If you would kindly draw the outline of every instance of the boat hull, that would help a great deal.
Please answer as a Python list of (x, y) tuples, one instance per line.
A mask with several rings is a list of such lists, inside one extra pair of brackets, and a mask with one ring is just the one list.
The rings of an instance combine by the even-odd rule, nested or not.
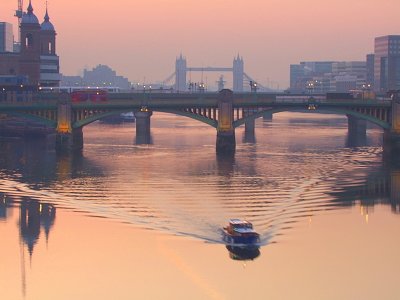
[(242, 247), (234, 246), (229, 246), (229, 245), (225, 247), (228, 249), (230, 258), (234, 260), (253, 260), (259, 256), (260, 252), (259, 247), (255, 246), (240, 246)]
[(256, 244), (260, 242), (260, 239), (258, 234), (244, 235), (234, 235), (227, 233), (229, 232), (224, 231), (223, 237), (224, 241), (225, 242), (229, 244), (238, 244), (249, 245)]

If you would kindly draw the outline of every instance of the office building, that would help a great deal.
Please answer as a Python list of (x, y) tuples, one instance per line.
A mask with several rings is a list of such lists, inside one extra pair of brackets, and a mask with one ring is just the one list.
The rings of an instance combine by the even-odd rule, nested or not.
[(122, 76), (117, 75), (116, 72), (106, 65), (101, 65), (101, 64), (90, 70), (84, 70), (83, 80), (87, 85), (92, 86), (107, 86), (118, 87), (121, 89), (131, 89), (131, 84), (128, 79)]
[(0, 52), (13, 52), (14, 37), (13, 36), (13, 29), (12, 24), (5, 22), (0, 22)]
[(361, 89), (366, 81), (366, 61), (346, 61), (340, 62), (326, 61), (316, 62), (311, 61), (309, 62), (300, 62), (300, 64), (294, 64), (290, 65), (290, 90), (293, 92), (323, 93), (330, 92), (345, 92), (356, 89)]
[(317, 86), (319, 90), (324, 89), (323, 85), (319, 84), (319, 80), (315, 86), (313, 82), (311, 85), (311, 81), (317, 81), (317, 77), (322, 81), (322, 77), (326, 74), (332, 72), (332, 61), (311, 61), (309, 62), (300, 62), (300, 64), (294, 64), (290, 65), (290, 90), (294, 92), (303, 92), (313, 85), (313, 89)]
[(374, 81), (374, 89), (378, 92), (386, 92), (390, 90), (400, 90), (400, 35), (388, 35), (375, 38)]

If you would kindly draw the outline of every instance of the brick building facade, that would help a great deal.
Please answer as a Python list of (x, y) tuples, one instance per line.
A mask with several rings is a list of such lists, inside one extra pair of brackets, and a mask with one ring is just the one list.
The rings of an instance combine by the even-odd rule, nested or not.
[(26, 76), (28, 80), (28, 84), (34, 86), (58, 86), (61, 78), (59, 70), (59, 58), (56, 53), (56, 32), (51, 22), (46, 7), (46, 13), (44, 21), (41, 25), (34, 13), (31, 1), (29, 1), (29, 5), (26, 12), (23, 13), (19, 30), (20, 30), (21, 44), (19, 52), (8, 52), (0, 53), (0, 75), (15, 76)]

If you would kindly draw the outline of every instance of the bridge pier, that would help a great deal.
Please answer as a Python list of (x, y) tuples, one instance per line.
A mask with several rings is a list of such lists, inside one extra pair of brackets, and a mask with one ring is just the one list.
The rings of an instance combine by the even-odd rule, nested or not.
[(245, 122), (245, 132), (248, 133), (253, 133), (254, 135), (255, 129), (255, 119), (250, 119)]
[(76, 128), (72, 128), (72, 112), (71, 103), (68, 98), (63, 100), (59, 101), (57, 111), (57, 125), (55, 142), (56, 146), (56, 150), (61, 151), (78, 151), (83, 149), (83, 132), (82, 127)]
[(254, 132), (246, 132), (245, 130), (243, 137), (243, 143), (254, 144), (256, 143), (256, 139), (255, 134)]
[(345, 146), (350, 148), (357, 147), (362, 147), (367, 145), (367, 135), (353, 134), (349, 132), (348, 133), (346, 139), (346, 141)]
[(152, 111), (151, 111), (146, 108), (142, 108), (141, 110), (134, 113), (135, 114), (136, 124), (136, 144), (151, 144), (150, 123), (151, 125), (150, 119), (152, 115)]
[(391, 130), (384, 130), (383, 141), (383, 147), (384, 153), (397, 159), (400, 158), (400, 95), (397, 93), (393, 94), (391, 103), (392, 103), (391, 126)]
[(366, 131), (367, 127), (366, 122), (368, 121), (349, 115), (347, 115), (348, 121), (348, 130), (349, 136), (366, 136)]
[(389, 130), (385, 130), (383, 136), (383, 149), (385, 153), (385, 154), (394, 155), (399, 155), (400, 153), (400, 134)]
[(366, 139), (367, 121), (350, 115), (347, 115), (348, 121), (348, 131), (346, 143), (346, 147), (356, 147), (365, 146), (366, 144)]
[(235, 131), (233, 124), (233, 91), (226, 89), (224, 89), (219, 92), (218, 101), (218, 107), (219, 111), (217, 131), (216, 148), (217, 154), (230, 154), (234, 153), (236, 148)]
[(56, 150), (63, 151), (79, 151), (83, 149), (83, 132), (82, 127), (74, 129), (69, 133), (57, 133), (56, 138)]
[(263, 115), (263, 120), (266, 121), (272, 121), (273, 119), (273, 114), (270, 112), (265, 112)]
[(216, 146), (216, 150), (217, 154), (227, 154), (234, 153), (236, 148), (235, 134), (234, 130), (233, 132), (218, 132), (217, 135)]
[(255, 119), (250, 119), (245, 122), (245, 129), (244, 133), (243, 142), (248, 143), (255, 143)]

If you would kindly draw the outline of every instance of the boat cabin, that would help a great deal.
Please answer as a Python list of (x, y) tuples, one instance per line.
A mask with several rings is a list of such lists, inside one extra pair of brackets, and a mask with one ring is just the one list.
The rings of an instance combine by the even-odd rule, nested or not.
[(227, 232), (231, 234), (242, 234), (247, 233), (254, 232), (252, 223), (250, 223), (250, 222), (238, 219), (231, 219), (229, 222), (228, 226), (226, 228)]

